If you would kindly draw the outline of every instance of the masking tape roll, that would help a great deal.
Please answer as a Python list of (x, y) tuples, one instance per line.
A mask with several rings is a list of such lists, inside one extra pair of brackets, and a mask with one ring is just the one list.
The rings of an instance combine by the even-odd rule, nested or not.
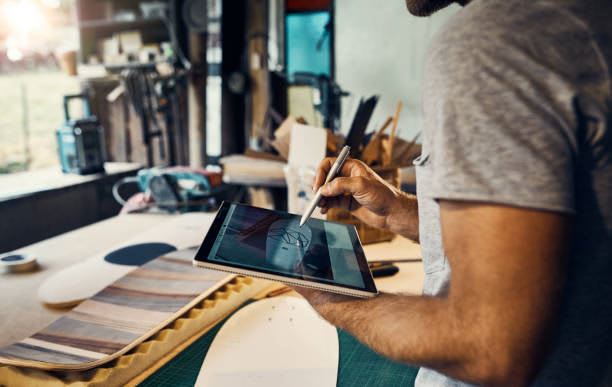
[(0, 270), (5, 273), (27, 272), (35, 270), (37, 266), (37, 261), (35, 257), (28, 254), (12, 253), (0, 255)]

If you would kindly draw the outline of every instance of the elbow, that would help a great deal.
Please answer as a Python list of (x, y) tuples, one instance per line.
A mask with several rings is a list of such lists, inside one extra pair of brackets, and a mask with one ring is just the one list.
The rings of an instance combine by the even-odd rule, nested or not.
[(510, 386), (514, 387), (527, 386), (531, 380), (533, 369), (532, 365), (522, 359), (499, 352), (492, 354), (489, 349), (487, 356), (482, 357), (466, 367), (466, 374), (472, 383), (487, 386)]
[[(524, 357), (506, 350), (496, 350), (499, 348), (488, 348), (481, 350), (472, 349), (473, 356), (468, 359), (453, 361), (446, 361), (420, 364), (426, 367), (434, 369), (444, 374), (473, 384), (485, 386), (515, 387), (528, 386), (536, 369), (532, 360), (528, 360), (529, 356)], [(399, 351), (393, 351), (381, 354), (399, 363), (414, 364), (414, 358), (406, 353)]]

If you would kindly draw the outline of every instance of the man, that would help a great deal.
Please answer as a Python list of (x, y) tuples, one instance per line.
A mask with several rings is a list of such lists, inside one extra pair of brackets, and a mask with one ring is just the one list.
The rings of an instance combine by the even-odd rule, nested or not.
[[(421, 367), (416, 381), (418, 386), (454, 386), (469, 383), (488, 385), (587, 386), (612, 384), (612, 129), (610, 68), (612, 64), (612, 2), (603, 0), (475, 0), (462, 2), (463, 7), (438, 34), (428, 56), (424, 89), (425, 124), (422, 156), (415, 161), (417, 172), (417, 198), (389, 186), (361, 162), (349, 159), (338, 178), (323, 186), (323, 212), (332, 207), (350, 208), (363, 221), (421, 242), (426, 276), (423, 297), (382, 294), (367, 301), (305, 289), (298, 289), (323, 316), (384, 356)], [(410, 12), (423, 16), (450, 4), (452, 0), (406, 0)], [(333, 160), (327, 159), (320, 166), (313, 189), (321, 186)]]

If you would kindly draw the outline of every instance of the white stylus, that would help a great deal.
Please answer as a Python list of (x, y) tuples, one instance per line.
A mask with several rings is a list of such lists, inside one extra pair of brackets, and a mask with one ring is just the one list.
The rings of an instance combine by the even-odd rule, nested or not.
[[(350, 153), (350, 146), (344, 146), (339, 155), (336, 159), (330, 170), (327, 175), (326, 179), (323, 185), (328, 183), (335, 178), (338, 173), (341, 169), (345, 161), (348, 157)], [(317, 206), (322, 196), (321, 191), (321, 187), (317, 191), (314, 197), (308, 206), (301, 218), (300, 227), (308, 220)]]

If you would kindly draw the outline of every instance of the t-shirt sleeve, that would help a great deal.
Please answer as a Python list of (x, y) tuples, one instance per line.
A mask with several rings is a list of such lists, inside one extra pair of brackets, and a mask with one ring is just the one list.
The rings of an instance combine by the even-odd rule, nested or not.
[[(563, 48), (557, 49), (549, 36), (538, 40), (536, 30), (522, 39), (518, 31), (514, 34), (511, 26), (495, 26), (484, 23), (479, 28), (455, 26), (439, 37), (428, 59), (424, 101), (427, 131), (424, 142), (424, 155), (431, 170), (430, 181), (426, 194), (436, 199), (476, 201), (571, 213), (575, 212), (574, 183), (574, 165), (576, 157), (576, 131), (577, 121), (574, 108), (577, 78), (587, 76), (565, 61), (572, 52)], [(593, 54), (585, 46), (583, 61)], [(571, 39), (580, 39), (585, 37), (576, 36)]]

